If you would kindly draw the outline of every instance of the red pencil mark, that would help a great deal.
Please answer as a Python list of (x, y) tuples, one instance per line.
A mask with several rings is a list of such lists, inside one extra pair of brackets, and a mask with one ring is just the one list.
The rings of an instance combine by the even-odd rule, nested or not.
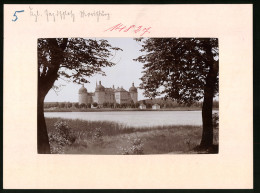
[(150, 31), (148, 31), (152, 28), (151, 27), (145, 28), (142, 26), (138, 26), (132, 25), (128, 27), (120, 23), (107, 29), (104, 31), (117, 31), (121, 32), (123, 29), (123, 32), (126, 32), (131, 31), (135, 33), (140, 33), (140, 36), (142, 36), (146, 33), (150, 33)]

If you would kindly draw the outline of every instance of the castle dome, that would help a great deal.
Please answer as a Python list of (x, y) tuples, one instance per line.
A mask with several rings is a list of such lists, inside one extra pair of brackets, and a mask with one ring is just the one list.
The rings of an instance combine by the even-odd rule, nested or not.
[(87, 93), (87, 90), (84, 86), (83, 84), (81, 88), (80, 88), (78, 93), (80, 94)]
[(101, 85), (101, 81), (99, 81), (99, 85), (97, 85), (95, 91), (105, 91), (105, 87)]
[(137, 92), (137, 89), (134, 85), (134, 83), (132, 83), (132, 87), (130, 87), (129, 92)]

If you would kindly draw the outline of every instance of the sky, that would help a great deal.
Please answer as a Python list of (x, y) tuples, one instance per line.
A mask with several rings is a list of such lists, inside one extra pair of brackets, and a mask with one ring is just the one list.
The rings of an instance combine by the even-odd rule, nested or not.
[[(143, 64), (132, 60), (143, 54), (140, 51), (141, 47), (140, 43), (132, 39), (134, 38), (106, 38), (112, 46), (119, 47), (124, 51), (119, 51), (111, 54), (116, 54), (112, 61), (117, 64), (115, 66), (102, 68), (106, 75), (106, 76), (96, 74), (91, 77), (87, 78), (90, 83), (84, 85), (89, 92), (95, 92), (96, 82), (100, 81), (104, 87), (110, 87), (115, 86), (115, 88), (123, 86), (124, 89), (129, 90), (133, 83), (137, 88), (141, 82), (140, 78), (142, 77), (142, 70)], [(78, 91), (80, 88), (82, 86), (72, 82), (66, 82), (63, 80), (59, 79), (54, 82), (55, 86), (60, 86), (59, 92), (55, 92), (52, 88), (48, 93), (45, 98), (45, 102), (78, 102)], [(146, 99), (143, 95), (143, 90), (138, 89), (138, 100)]]

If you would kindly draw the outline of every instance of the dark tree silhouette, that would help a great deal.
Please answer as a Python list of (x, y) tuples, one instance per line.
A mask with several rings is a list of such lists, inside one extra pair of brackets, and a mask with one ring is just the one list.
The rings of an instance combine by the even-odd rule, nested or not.
[(50, 153), (50, 149), (44, 114), (44, 101), (45, 97), (49, 91), (54, 85), (54, 82), (59, 78), (63, 78), (71, 80), (76, 83), (86, 83), (88, 82), (86, 78), (96, 73), (100, 73), (103, 75), (102, 67), (109, 67), (114, 65), (114, 63), (108, 60), (112, 57), (111, 51), (115, 51), (120, 50), (120, 48), (112, 47), (107, 40), (98, 40), (78, 38), (51, 38), (47, 39), (38, 39), (38, 108), (37, 139), (37, 145), (38, 153)]
[(203, 128), (202, 139), (199, 148), (207, 149), (213, 145), (212, 105), (214, 96), (218, 93), (218, 74), (219, 70), (218, 55), (218, 39), (214, 38), (153, 38), (143, 39), (135, 39), (135, 40), (141, 42), (142, 46), (141, 52), (145, 53), (134, 60), (144, 63), (142, 81), (140, 86), (144, 91), (145, 96), (153, 98), (162, 94), (167, 98), (175, 99), (178, 103), (190, 105), (197, 101), (199, 101), (203, 98), (202, 116), (203, 122)]

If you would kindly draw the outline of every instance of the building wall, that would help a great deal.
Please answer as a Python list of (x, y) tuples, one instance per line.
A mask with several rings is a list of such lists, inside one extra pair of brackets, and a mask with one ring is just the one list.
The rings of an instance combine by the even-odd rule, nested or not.
[(154, 105), (153, 104), (152, 109), (160, 109), (160, 106), (158, 105)]
[(134, 103), (137, 103), (138, 101), (138, 97), (137, 92), (130, 92), (131, 100), (133, 100)]
[(142, 109), (146, 109), (146, 106), (144, 105), (140, 105), (139, 108)]
[(117, 96), (119, 96), (117, 102), (117, 103), (121, 104), (125, 103), (129, 103), (131, 100), (131, 98), (129, 92), (123, 91), (119, 92), (117, 92)]
[(82, 103), (86, 104), (90, 103), (91, 104), (95, 102), (99, 104), (99, 105), (103, 105), (104, 102), (111, 103), (120, 103), (118, 104), (126, 103), (130, 103), (130, 102), (132, 99), (134, 103), (138, 102), (138, 96), (137, 92), (130, 92), (132, 93), (125, 91), (120, 91), (114, 92), (111, 88), (109, 91), (109, 89), (105, 91), (97, 91), (92, 94), (93, 93), (85, 93), (79, 94), (79, 104), (83, 104)]
[(79, 104), (84, 104), (82, 103), (87, 104), (88, 102), (88, 94), (86, 93), (81, 93), (83, 94), (79, 94)]
[(95, 96), (98, 104), (100, 105), (104, 105), (103, 104), (105, 101), (105, 92), (101, 91), (102, 92), (99, 91), (97, 92), (95, 92)]
[(115, 102), (119, 104), (121, 104), (121, 96), (120, 92), (115, 92)]
[(114, 103), (115, 101), (115, 94), (112, 92), (105, 92), (105, 102), (110, 103)]
[(92, 97), (92, 103), (96, 102), (97, 104), (97, 101), (95, 95), (95, 93)]
[(88, 95), (88, 100), (87, 98), (88, 104), (92, 104), (93, 103), (92, 96), (90, 95)]

